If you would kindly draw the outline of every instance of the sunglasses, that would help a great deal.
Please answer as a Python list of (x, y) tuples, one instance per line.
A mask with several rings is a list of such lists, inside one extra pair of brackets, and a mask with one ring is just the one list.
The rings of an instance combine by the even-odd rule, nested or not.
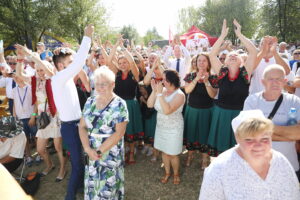
[(219, 58), (219, 60), (225, 60), (225, 58)]
[(146, 57), (142, 57), (145, 59), (149, 58), (145, 56)]
[(292, 55), (300, 55), (300, 52), (297, 52)]
[(7, 64), (12, 65), (16, 65), (18, 63), (14, 62), (10, 62)]

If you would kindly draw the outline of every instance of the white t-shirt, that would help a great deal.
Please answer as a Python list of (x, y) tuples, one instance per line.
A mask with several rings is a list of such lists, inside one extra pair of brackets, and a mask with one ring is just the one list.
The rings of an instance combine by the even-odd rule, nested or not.
[(236, 146), (226, 151), (217, 157), (205, 170), (200, 192), (199, 200), (261, 200), (259, 199), (268, 200), (295, 200), (300, 199), (299, 184), (295, 173), (292, 167), (285, 157), (280, 153), (273, 150), (272, 158), (270, 162), (270, 167), (266, 179), (262, 180), (261, 178), (251, 167), (236, 151)]
[[(298, 88), (300, 87), (296, 88), (295, 93), (296, 96), (300, 97), (300, 88)], [(300, 78), (300, 68), (299, 68), (296, 73), (296, 77), (295, 75), (296, 78)]]
[(75, 84), (73, 78), (78, 74), (85, 64), (85, 61), (88, 55), (88, 52), (91, 45), (91, 40), (88, 36), (84, 36), (80, 47), (77, 53), (74, 57), (73, 62), (65, 69), (56, 73), (51, 79), (51, 82), (55, 104), (59, 113), (59, 117), (61, 121), (70, 121), (77, 120), (81, 118), (81, 112), (78, 95)]
[(31, 86), (29, 85), (27, 85), (22, 88), (21, 88), (18, 86), (16, 86), (13, 90), (14, 107), (17, 117), (20, 119), (30, 118), (32, 113), (34, 112), (34, 105), (32, 105), (32, 95)]
[(11, 157), (18, 158), (22, 159), (24, 155), (24, 152), (27, 140), (24, 132), (22, 132), (22, 133), (12, 138), (7, 138), (7, 140), (3, 142), (0, 141), (0, 159), (1, 159), (9, 155)]
[[(287, 126), (288, 117), (288, 113), (292, 107), (297, 109), (297, 121), (300, 121), (300, 98), (292, 94), (283, 93), (283, 100), (275, 115), (272, 120), (275, 125), (283, 126)], [(264, 113), (265, 117), (268, 117), (272, 110), (277, 100), (273, 101), (266, 101), (263, 96), (263, 92), (259, 92), (254, 94), (247, 97), (245, 101), (243, 110), (247, 110), (260, 109)], [(273, 141), (272, 144), (272, 148), (280, 152), (289, 160), (293, 167), (295, 171), (299, 171), (299, 164), (296, 150), (294, 141), (282, 142)]]

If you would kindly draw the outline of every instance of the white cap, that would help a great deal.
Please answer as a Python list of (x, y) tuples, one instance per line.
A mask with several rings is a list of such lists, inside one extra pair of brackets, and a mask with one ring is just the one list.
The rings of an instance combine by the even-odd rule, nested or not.
[(261, 110), (255, 109), (257, 110), (249, 110), (241, 111), (238, 116), (233, 119), (231, 123), (232, 127), (234, 132), (236, 132), (237, 128), (239, 127), (241, 123), (248, 119), (253, 118), (262, 118), (266, 119), (266, 118)]

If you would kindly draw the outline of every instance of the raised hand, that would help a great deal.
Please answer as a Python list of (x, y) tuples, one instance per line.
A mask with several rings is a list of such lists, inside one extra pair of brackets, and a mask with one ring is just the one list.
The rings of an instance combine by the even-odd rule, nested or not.
[(277, 37), (271, 37), (270, 41), (271, 39), (271, 45), (270, 50), (274, 56), (274, 52), (275, 54), (277, 50), (278, 41)]
[(234, 28), (235, 33), (237, 36), (242, 34), (241, 31), (241, 25), (236, 21), (238, 20), (234, 19), (233, 23), (235, 26), (235, 30)]
[(0, 40), (0, 54), (4, 52), (3, 44), (3, 40)]
[(227, 22), (225, 18), (223, 21), (222, 29), (220, 37), (226, 38), (225, 37), (227, 36), (229, 29), (227, 26)]
[(16, 44), (15, 47), (17, 49), (17, 53), (18, 55), (21, 54), (19, 55), (30, 56), (32, 52), (33, 51), (29, 50), (26, 46), (19, 45), (21, 44)]
[(90, 24), (86, 27), (85, 26), (84, 35), (91, 38), (92, 38), (94, 31), (94, 26)]

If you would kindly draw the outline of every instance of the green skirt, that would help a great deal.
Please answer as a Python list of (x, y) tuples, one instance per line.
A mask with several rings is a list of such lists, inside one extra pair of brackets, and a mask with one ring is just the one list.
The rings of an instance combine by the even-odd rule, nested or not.
[(150, 118), (144, 120), (144, 126), (145, 138), (144, 142), (147, 144), (153, 144), (154, 140), (156, 125), (157, 115), (157, 111), (154, 111)]
[(208, 140), (208, 145), (214, 149), (218, 153), (224, 152), (234, 146), (235, 146), (236, 142), (234, 135), (234, 133), (232, 129), (231, 124), (232, 119), (236, 117), (240, 112), (240, 110), (235, 110), (225, 109), (218, 106), (215, 106), (213, 112), (211, 125)]
[(125, 137), (126, 141), (136, 140), (137, 139), (139, 134), (143, 132), (142, 116), (141, 113), (140, 106), (137, 100), (125, 100), (127, 107), (129, 115), (129, 123), (127, 124)]
[(207, 150), (207, 142), (211, 123), (213, 107), (204, 109), (196, 108), (190, 107), (192, 106), (187, 105), (186, 108), (184, 116), (184, 135), (186, 147), (189, 150), (199, 150), (202, 152), (206, 152)]

